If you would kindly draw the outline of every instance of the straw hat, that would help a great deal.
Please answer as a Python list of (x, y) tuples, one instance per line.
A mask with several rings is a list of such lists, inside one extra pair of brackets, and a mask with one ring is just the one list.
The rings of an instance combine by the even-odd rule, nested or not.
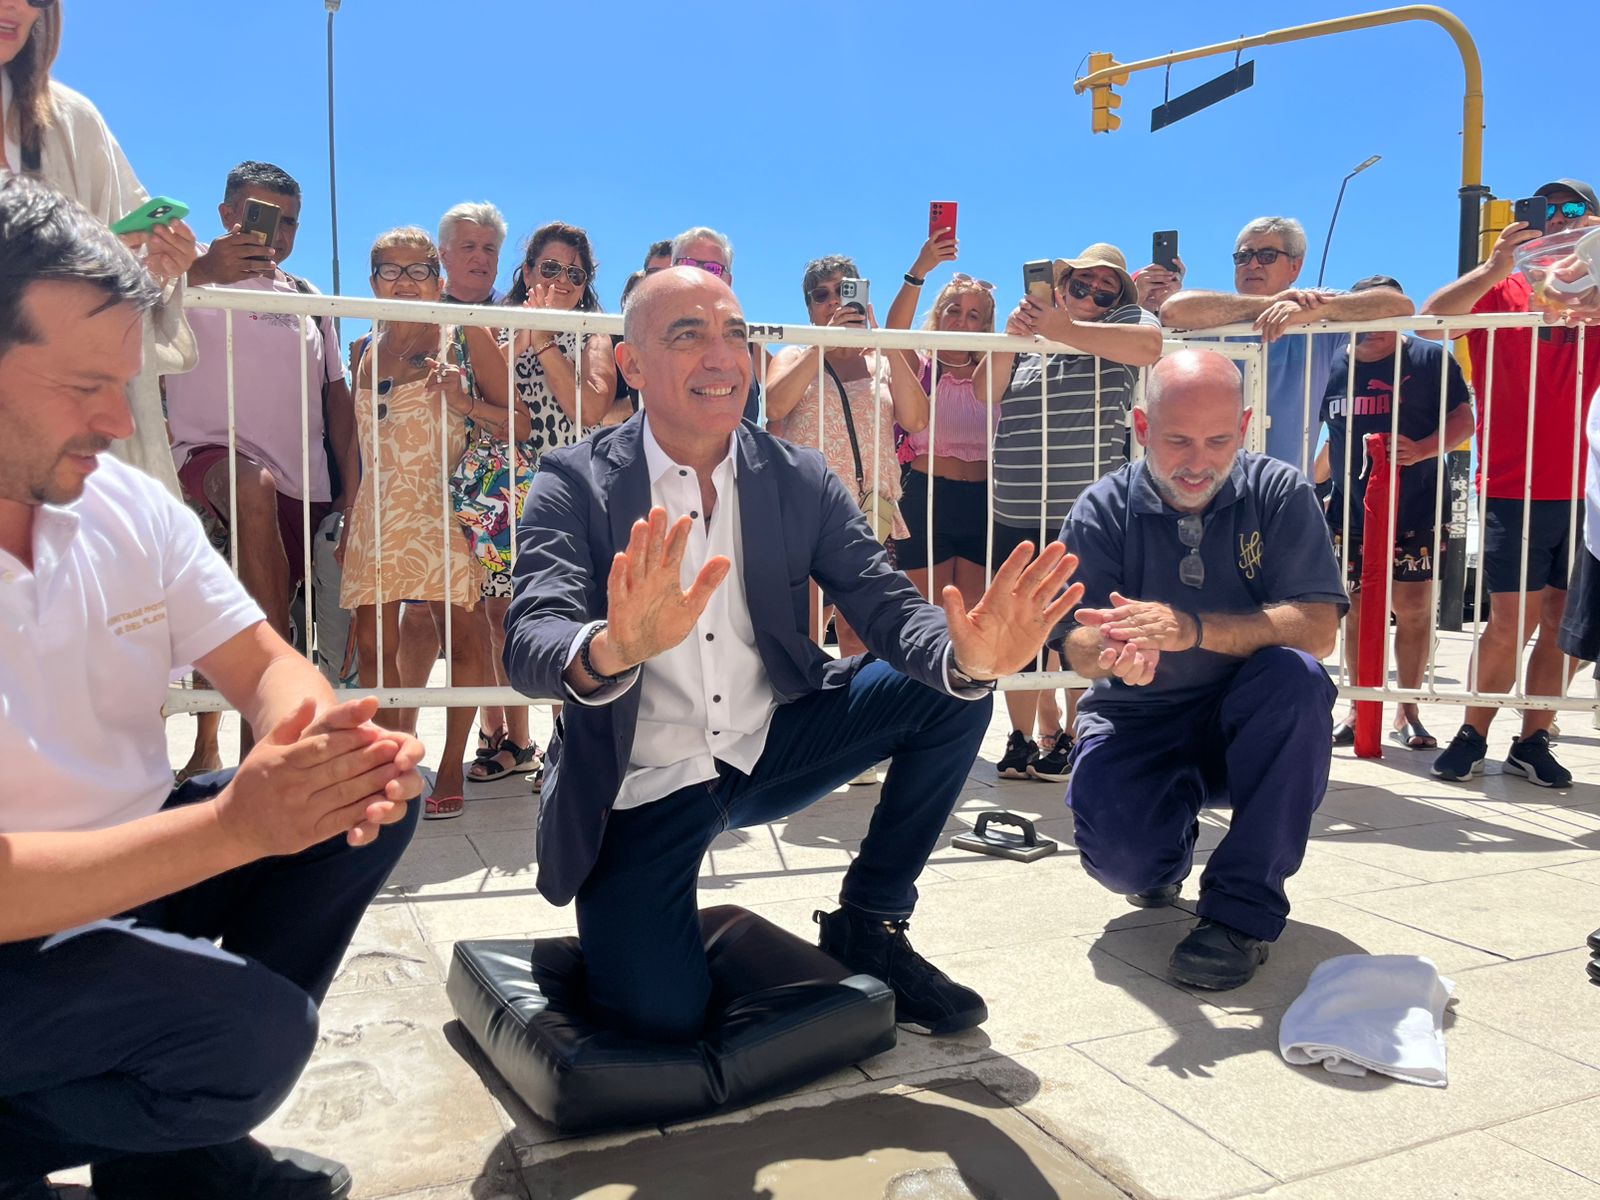
[(1108, 243), (1094, 243), (1085, 248), (1079, 256), (1073, 259), (1055, 259), (1054, 266), (1057, 287), (1061, 286), (1065, 277), (1075, 270), (1095, 266), (1109, 268), (1117, 274), (1123, 286), (1118, 305), (1135, 303), (1137, 295), (1133, 280), (1127, 269), (1125, 255), (1116, 247)]

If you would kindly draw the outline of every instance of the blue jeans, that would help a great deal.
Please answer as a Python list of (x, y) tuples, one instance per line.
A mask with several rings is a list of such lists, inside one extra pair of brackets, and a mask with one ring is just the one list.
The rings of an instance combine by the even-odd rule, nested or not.
[(698, 918), (696, 883), (701, 860), (714, 839), (727, 829), (765, 824), (796, 813), (885, 758), (892, 760), (866, 837), (843, 882), (840, 901), (847, 907), (887, 918), (906, 917), (916, 904), (916, 881), (953, 811), (990, 719), (993, 700), (964, 701), (911, 680), (882, 662), (869, 662), (843, 687), (814, 693), (775, 711), (763, 754), (749, 776), (724, 766), (718, 779), (682, 789), (651, 804), (611, 813), (595, 866), (577, 895), (577, 918), (591, 1003), (601, 1018), (631, 1034), (665, 1040), (690, 1040), (703, 1031), (712, 990)]
[[(114, 919), (97, 921), (45, 938), (0, 944), (0, 1188), (63, 1169), (131, 1153), (163, 1152), (224, 1143), (244, 1136), (275, 1110), (292, 1088), (316, 1044), (318, 1007), (361, 918), (410, 841), (421, 804), (413, 803), (404, 822), (384, 828), (375, 843), (355, 849), (338, 837), (291, 856), (264, 859), (209, 879)], [(231, 779), (231, 770), (191, 779), (172, 792), (166, 807), (210, 799)]]

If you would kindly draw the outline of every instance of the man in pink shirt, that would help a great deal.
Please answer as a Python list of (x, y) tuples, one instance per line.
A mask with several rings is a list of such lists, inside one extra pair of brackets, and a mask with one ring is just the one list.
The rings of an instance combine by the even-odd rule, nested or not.
[[(348, 506), (343, 490), (355, 484), (358, 467), (352, 403), (335, 337), (325, 320), (270, 313), (232, 312), (235, 497), (230, 501), (228, 312), (201, 308), (188, 312), (200, 355), (192, 373), (167, 378), (166, 389), (173, 453), (185, 494), (227, 526), (231, 510), (238, 512), (238, 573), (246, 591), (260, 604), (273, 630), (287, 639), (291, 596), (306, 574), (305, 507), (308, 501), (313, 532), (330, 513)], [(211, 242), (189, 272), (189, 283), (281, 294), (307, 293), (316, 289), (281, 269), (294, 247), (301, 204), (301, 186), (282, 169), (267, 163), (243, 162), (229, 173), (219, 215), (226, 234)], [(274, 205), (280, 212), (275, 235), (269, 245), (240, 230), (250, 203)], [(310, 451), (302, 458), (302, 437)]]

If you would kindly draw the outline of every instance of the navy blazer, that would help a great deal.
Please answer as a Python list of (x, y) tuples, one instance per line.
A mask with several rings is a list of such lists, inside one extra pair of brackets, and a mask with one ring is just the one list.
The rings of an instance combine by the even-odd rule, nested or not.
[[(861, 664), (858, 658), (833, 659), (808, 637), (809, 580), (815, 578), (872, 652), (910, 677), (944, 691), (948, 626), (944, 611), (923, 598), (904, 575), (894, 570), (854, 499), (817, 450), (795, 446), (744, 423), (735, 432), (743, 546), (733, 569), (742, 571), (757, 648), (779, 703), (791, 702), (816, 691), (845, 685)], [(649, 513), (651, 497), (641, 415), (543, 457), (531, 485), (520, 522), (512, 601), (507, 616), (504, 661), (510, 683), (531, 698), (567, 699), (563, 676), (574, 639), (585, 624), (607, 616), (606, 584), (614, 554), (627, 545), (633, 523)], [(553, 904), (565, 904), (575, 896), (597, 858), (606, 822), (630, 760), (639, 706), (638, 683), (610, 703), (596, 706), (567, 702), (548, 750), (537, 832), (538, 888)]]

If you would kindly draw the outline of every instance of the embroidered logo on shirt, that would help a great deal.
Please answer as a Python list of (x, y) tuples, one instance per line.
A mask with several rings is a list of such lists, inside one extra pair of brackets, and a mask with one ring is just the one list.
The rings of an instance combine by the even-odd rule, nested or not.
[(1254, 579), (1257, 569), (1261, 566), (1263, 554), (1261, 533), (1257, 531), (1247, 536), (1243, 534), (1239, 534), (1239, 566), (1246, 579)]
[(108, 618), (107, 624), (110, 632), (119, 637), (124, 636), (140, 628), (166, 621), (167, 616), (165, 599), (147, 605), (139, 609), (116, 614)]

